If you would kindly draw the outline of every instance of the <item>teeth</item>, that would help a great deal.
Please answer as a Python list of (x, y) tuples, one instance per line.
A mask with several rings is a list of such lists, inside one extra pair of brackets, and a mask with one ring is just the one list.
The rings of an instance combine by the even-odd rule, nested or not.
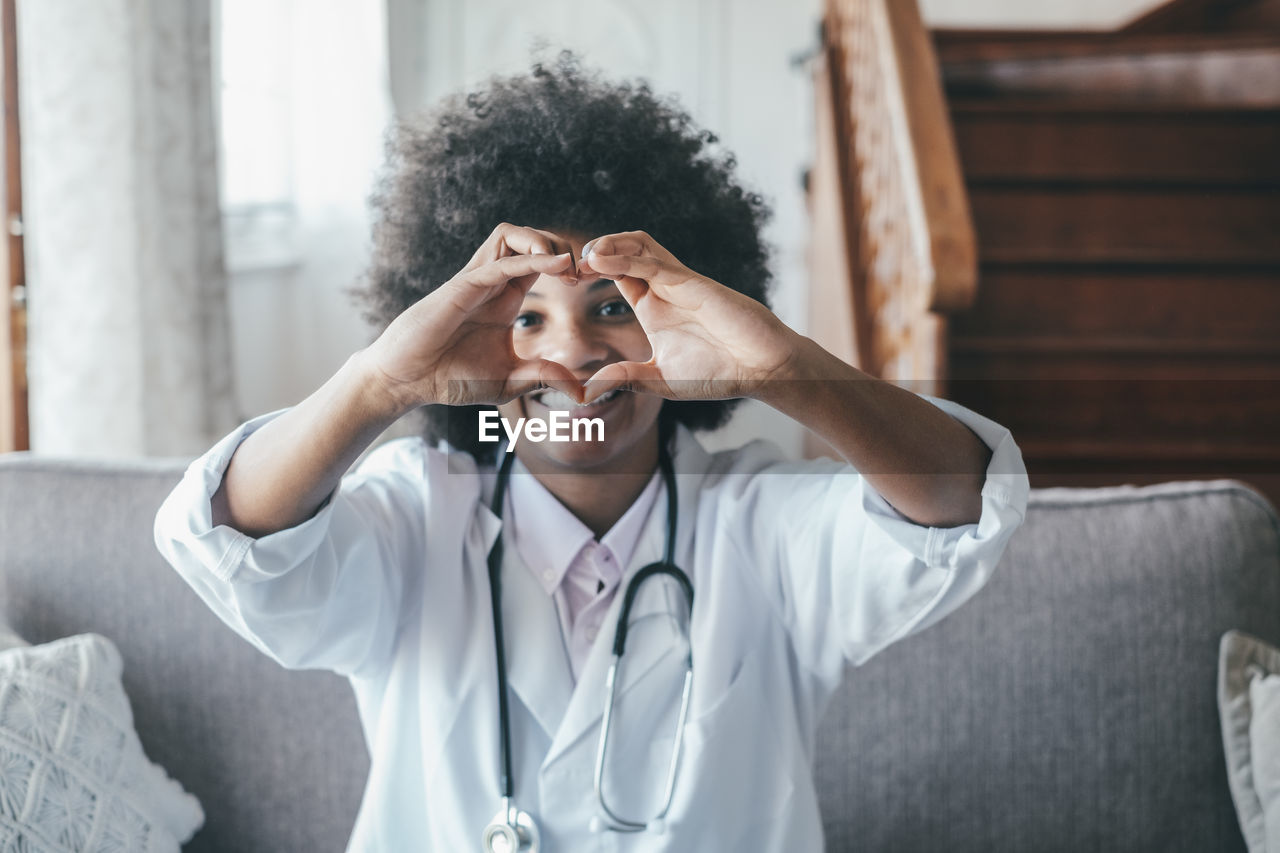
[(592, 401), (592, 405), (601, 404), (608, 402), (622, 392), (616, 389), (611, 391)]
[(540, 395), (540, 402), (548, 408), (559, 410), (576, 408), (579, 405), (572, 398), (562, 392), (552, 389), (548, 389)]
[(572, 398), (562, 392), (552, 389), (547, 389), (533, 396), (549, 409), (558, 410), (567, 410), (584, 407), (584, 405), (592, 405), (603, 404), (614, 398), (620, 392), (616, 389), (605, 394), (588, 404), (579, 404)]

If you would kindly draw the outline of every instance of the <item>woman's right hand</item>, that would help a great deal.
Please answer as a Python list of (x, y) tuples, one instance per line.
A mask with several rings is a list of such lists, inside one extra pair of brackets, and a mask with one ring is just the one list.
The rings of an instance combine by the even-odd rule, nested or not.
[(540, 387), (552, 387), (580, 400), (583, 386), (569, 370), (560, 364), (542, 359), (522, 359), (515, 354), (511, 330), (527, 292), (541, 275), (555, 276), (568, 283), (577, 283), (577, 272), (569, 242), (552, 233), (503, 223), (497, 227), (460, 273), (401, 313), (363, 354), (374, 378), (403, 412), (431, 403), (457, 405), (502, 403)]
[(498, 227), (459, 274), (400, 314), (371, 346), (354, 354), (325, 384), (295, 406), (249, 435), (234, 453), (212, 501), (212, 519), (256, 538), (291, 527), (314, 515), (358, 456), (399, 416), (428, 403), (462, 404), (503, 402), (544, 384), (581, 399), (582, 386), (566, 368), (552, 362), (517, 358), (512, 342), (513, 325), (527, 291), (543, 273), (577, 284), (577, 271), (568, 242), (553, 234), (503, 224)]

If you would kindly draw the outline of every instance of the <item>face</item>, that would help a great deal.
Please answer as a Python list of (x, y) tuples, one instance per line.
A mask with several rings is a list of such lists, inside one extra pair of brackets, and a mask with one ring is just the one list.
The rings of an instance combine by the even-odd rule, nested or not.
[[(544, 275), (528, 291), (512, 332), (515, 351), (521, 358), (542, 358), (561, 364), (583, 382), (606, 364), (621, 361), (647, 361), (652, 353), (648, 338), (612, 280), (583, 280), (574, 286)], [(656, 466), (658, 416), (664, 401), (658, 396), (621, 391), (614, 392), (586, 407), (578, 407), (574, 401), (556, 391), (545, 390), (524, 395), (498, 407), (500, 414), (511, 422), (520, 417), (548, 420), (551, 411), (569, 411), (571, 417), (600, 418), (604, 424), (604, 442), (534, 442), (521, 439), (514, 452), (530, 470), (552, 472), (648, 472)], [(577, 258), (589, 237), (558, 232), (572, 243)]]

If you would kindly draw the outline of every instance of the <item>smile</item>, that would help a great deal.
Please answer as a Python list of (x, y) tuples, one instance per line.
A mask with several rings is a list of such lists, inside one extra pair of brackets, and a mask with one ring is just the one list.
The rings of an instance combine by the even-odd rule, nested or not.
[(552, 389), (545, 389), (529, 394), (529, 398), (550, 409), (571, 411), (603, 406), (623, 393), (621, 389), (615, 389), (586, 404), (581, 404), (562, 392)]

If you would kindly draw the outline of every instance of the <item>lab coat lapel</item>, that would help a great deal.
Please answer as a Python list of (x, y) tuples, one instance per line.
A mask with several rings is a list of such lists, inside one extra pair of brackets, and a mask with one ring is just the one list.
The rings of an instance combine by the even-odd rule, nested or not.
[[(572, 747), (600, 721), (605, 703), (607, 674), (613, 660), (612, 651), (617, 623), (627, 584), (639, 569), (662, 558), (667, 520), (665, 491), (660, 494), (647, 521), (642, 535), (592, 649), (546, 760), (547, 766)], [(680, 635), (675, 632), (646, 630), (628, 635), (624, 656), (619, 668), (618, 700), (641, 685), (667, 657), (682, 665)], [(657, 610), (666, 612), (667, 606), (661, 596), (640, 594), (632, 609), (631, 622)], [(642, 592), (657, 581), (650, 581), (640, 588)]]
[[(504, 550), (501, 597), (508, 685), (511, 691), (530, 711), (549, 738), (553, 737), (565, 714), (574, 687), (555, 604), (522, 561), (516, 548), (508, 541)], [(485, 527), (495, 531), (488, 541), (494, 540), (503, 523), (486, 507), (481, 507), (482, 515), (487, 516)], [(481, 557), (481, 563), (487, 567), (487, 548)], [(492, 682), (498, 683), (495, 671)]]

